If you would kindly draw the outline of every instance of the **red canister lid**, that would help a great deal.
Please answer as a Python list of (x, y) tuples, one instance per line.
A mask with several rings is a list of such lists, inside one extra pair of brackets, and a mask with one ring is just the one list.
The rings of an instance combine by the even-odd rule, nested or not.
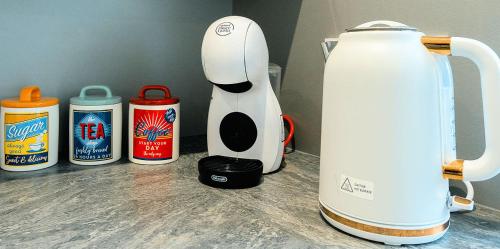
[[(138, 97), (134, 97), (130, 99), (130, 103), (138, 105), (164, 105), (175, 104), (179, 102), (179, 98), (175, 97), (172, 97), (169, 88), (163, 85), (148, 85), (144, 86), (140, 89)], [(163, 96), (146, 96), (146, 92), (151, 90), (158, 90), (163, 92)]]

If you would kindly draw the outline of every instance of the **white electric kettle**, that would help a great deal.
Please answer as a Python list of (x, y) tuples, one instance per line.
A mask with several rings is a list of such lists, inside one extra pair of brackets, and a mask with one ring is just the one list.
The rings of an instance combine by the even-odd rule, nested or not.
[[(472, 187), (468, 181), (479, 181), (488, 179), (498, 174), (500, 169), (500, 60), (493, 50), (479, 41), (457, 37), (431, 37), (403, 24), (390, 21), (373, 21), (343, 32), (338, 39), (327, 39), (323, 49), (328, 53), (328, 44), (336, 43), (326, 62), (324, 77), (319, 204), (321, 213), (329, 223), (342, 230), (357, 236), (390, 244), (416, 244), (429, 242), (440, 238), (449, 228), (450, 211), (463, 210), (473, 210)], [(451, 70), (446, 55), (461, 56), (471, 59), (479, 68), (481, 79), (486, 147), (483, 155), (477, 160), (456, 160), (453, 86)], [(469, 192), (467, 197), (450, 196), (448, 179), (465, 181)]]

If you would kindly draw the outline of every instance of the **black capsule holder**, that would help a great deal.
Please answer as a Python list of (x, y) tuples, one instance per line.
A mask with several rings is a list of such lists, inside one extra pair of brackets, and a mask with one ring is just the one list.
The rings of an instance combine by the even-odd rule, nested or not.
[(221, 156), (211, 156), (200, 159), (198, 163), (199, 177), (199, 181), (204, 184), (212, 187), (230, 189), (237, 189), (254, 187), (260, 184), (262, 180), (263, 170), (263, 163), (259, 160), (237, 158)]

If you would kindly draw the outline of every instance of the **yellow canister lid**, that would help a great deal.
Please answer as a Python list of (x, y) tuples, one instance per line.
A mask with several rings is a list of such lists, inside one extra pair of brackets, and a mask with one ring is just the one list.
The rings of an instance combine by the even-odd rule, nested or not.
[(59, 103), (59, 99), (52, 97), (42, 97), (41, 92), (38, 86), (26, 86), (21, 89), (18, 98), (9, 98), (1, 100), (1, 107), (20, 108), (27, 108), (46, 107), (55, 105)]

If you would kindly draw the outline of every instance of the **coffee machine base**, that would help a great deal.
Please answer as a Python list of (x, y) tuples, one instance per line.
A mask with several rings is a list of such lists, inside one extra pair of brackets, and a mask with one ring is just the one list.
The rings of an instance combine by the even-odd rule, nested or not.
[(198, 162), (199, 177), (199, 181), (206, 185), (218, 188), (235, 189), (248, 188), (256, 186), (260, 184), (262, 180), (263, 169), (263, 165), (260, 160), (236, 158), (216, 155), (203, 158)]

